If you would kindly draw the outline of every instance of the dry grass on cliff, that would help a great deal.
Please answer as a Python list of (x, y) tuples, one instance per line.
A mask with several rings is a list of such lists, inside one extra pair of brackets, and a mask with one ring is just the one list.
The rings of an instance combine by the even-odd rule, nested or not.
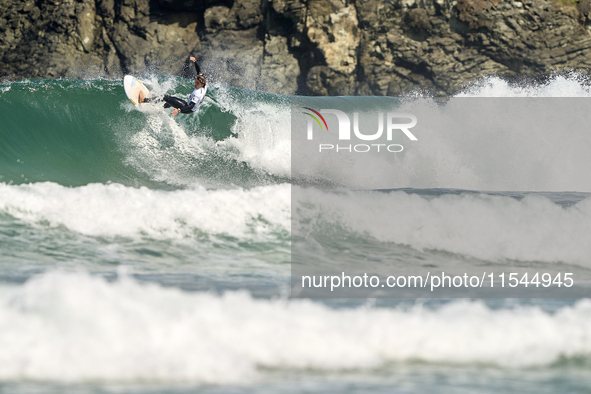
[(575, 7), (579, 4), (580, 0), (551, 0), (552, 2), (557, 3), (562, 5)]

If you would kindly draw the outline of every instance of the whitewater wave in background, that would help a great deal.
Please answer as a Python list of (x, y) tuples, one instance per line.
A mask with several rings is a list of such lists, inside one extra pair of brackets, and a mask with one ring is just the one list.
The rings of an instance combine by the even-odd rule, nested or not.
[(447, 194), (435, 191), (430, 196), (400, 191), (331, 193), (286, 184), (245, 189), (206, 190), (202, 188), (170, 191), (128, 187), (117, 184), (91, 184), (73, 189), (47, 182), (27, 185), (0, 185), (0, 216), (40, 229), (62, 228), (80, 235), (110, 239), (121, 237), (137, 240), (143, 239), (187, 242), (193, 245), (207, 238), (216, 239), (230, 237), (241, 241), (268, 242), (288, 239), (291, 233), (291, 187), (301, 188), (297, 193), (308, 193), (309, 202), (301, 205), (307, 209), (298, 213), (299, 220), (292, 224), (306, 228), (297, 230), (309, 234), (329, 231), (342, 237), (353, 235), (362, 243), (367, 240), (410, 246), (418, 251), (437, 250), (494, 262), (507, 260), (567, 263), (588, 266), (591, 249), (587, 241), (591, 228), (591, 199), (583, 194), (573, 195), (570, 200), (553, 201), (553, 196), (537, 195), (514, 196), (477, 194)]
[(253, 240), (270, 237), (274, 234), (288, 233), (290, 228), (290, 190), (288, 185), (282, 185), (249, 189), (223, 189), (210, 191), (203, 189), (167, 191), (128, 187), (118, 184), (91, 184), (75, 188), (67, 188), (54, 183), (47, 182), (17, 186), (0, 184), (0, 214), (6, 214), (22, 222), (39, 226), (55, 227), (62, 226), (74, 232), (88, 236), (146, 238), (163, 240), (195, 238), (201, 233), (213, 236), (221, 235)]
[(434, 193), (430, 195), (409, 194), (404, 192), (365, 192), (327, 193), (312, 189), (296, 192), (306, 196), (297, 215), (298, 221), (293, 223), (302, 236), (312, 235), (321, 236), (325, 232), (352, 234), (363, 239), (409, 246), (416, 250), (439, 250), (492, 262), (501, 262), (506, 260), (571, 263), (591, 268), (589, 262), (591, 247), (587, 241), (591, 230), (591, 198), (581, 195), (565, 207), (542, 195), (527, 195), (520, 200), (509, 196), (478, 194), (448, 194)]
[(307, 301), (257, 300), (245, 293), (209, 294), (190, 294), (153, 285), (142, 285), (126, 276), (112, 283), (84, 274), (51, 273), (35, 278), (18, 288), (0, 286), (0, 379), (36, 379), (66, 381), (106, 380), (111, 381), (189, 381), (220, 384), (256, 382), (265, 368), (291, 368), (323, 371), (373, 369), (398, 361), (411, 360), (438, 363), (495, 365), (506, 368), (548, 366), (566, 359), (588, 359), (591, 355), (590, 325), (591, 303), (585, 300), (549, 313), (537, 307), (518, 306), (510, 309), (494, 310), (480, 302), (458, 301), (435, 309), (420, 307), (334, 309)]
[(485, 77), (469, 85), (456, 95), (456, 97), (563, 97), (591, 97), (591, 87), (589, 77), (585, 75), (574, 73), (552, 76), (542, 83), (536, 82), (523, 82), (511, 83), (498, 77)]

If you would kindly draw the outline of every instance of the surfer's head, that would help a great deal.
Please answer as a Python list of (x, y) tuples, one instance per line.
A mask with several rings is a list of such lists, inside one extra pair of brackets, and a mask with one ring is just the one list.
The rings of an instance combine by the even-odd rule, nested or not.
[(203, 87), (206, 85), (207, 81), (205, 77), (201, 75), (195, 79), (195, 88), (198, 88)]

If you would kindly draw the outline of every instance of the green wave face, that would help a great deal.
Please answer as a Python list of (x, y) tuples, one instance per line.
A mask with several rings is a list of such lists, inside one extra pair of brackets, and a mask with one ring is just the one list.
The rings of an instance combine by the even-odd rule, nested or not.
[[(206, 99), (198, 113), (172, 118), (170, 112), (155, 104), (146, 110), (138, 111), (125, 96), (122, 81), (96, 80), (24, 80), (0, 85), (0, 182), (17, 184), (35, 182), (50, 181), (69, 186), (114, 182), (132, 186), (144, 186), (162, 188), (174, 188), (197, 184), (208, 187), (229, 185), (250, 186), (277, 182), (282, 178), (251, 164), (244, 157), (244, 147), (239, 144), (241, 135), (250, 115), (244, 108), (261, 106), (288, 107), (288, 103), (276, 96), (230, 89), (210, 88)], [(160, 79), (153, 80), (157, 94), (174, 94), (186, 99), (193, 87), (185, 79)]]

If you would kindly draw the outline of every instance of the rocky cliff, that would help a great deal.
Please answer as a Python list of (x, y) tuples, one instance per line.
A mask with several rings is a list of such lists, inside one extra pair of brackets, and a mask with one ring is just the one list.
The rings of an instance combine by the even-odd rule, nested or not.
[(287, 94), (342, 95), (398, 95), (411, 90), (425, 90), (437, 95), (447, 95), (480, 76), (492, 74), (510, 76), (547, 74), (556, 70), (586, 70), (591, 64), (591, 37), (588, 27), (591, 16), (590, 0), (583, 0), (577, 7), (544, 0), (162, 0), (3, 0), (0, 4), (0, 78), (7, 81), (22, 78), (92, 77), (97, 76), (120, 78), (125, 72), (140, 75), (149, 73), (180, 74), (190, 52), (198, 57), (209, 78), (220, 84)]

